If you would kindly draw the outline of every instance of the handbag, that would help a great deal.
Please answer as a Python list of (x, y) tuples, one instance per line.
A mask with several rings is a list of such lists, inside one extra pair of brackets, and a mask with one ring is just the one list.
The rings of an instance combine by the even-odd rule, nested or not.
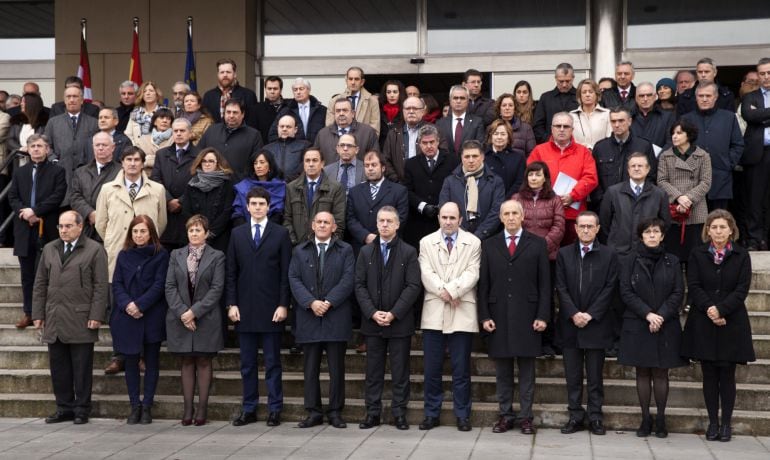
[(686, 222), (690, 215), (692, 208), (688, 208), (685, 213), (681, 213), (678, 209), (678, 203), (669, 203), (669, 210), (672, 220), (679, 223), (681, 228), (680, 237), (680, 245), (684, 245), (685, 235), (685, 230)]

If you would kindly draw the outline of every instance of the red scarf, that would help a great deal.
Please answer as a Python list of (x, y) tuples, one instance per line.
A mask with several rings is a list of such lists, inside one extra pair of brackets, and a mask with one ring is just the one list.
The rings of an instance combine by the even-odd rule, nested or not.
[(382, 108), (387, 118), (388, 122), (392, 122), (398, 114), (400, 110), (399, 104), (386, 103)]

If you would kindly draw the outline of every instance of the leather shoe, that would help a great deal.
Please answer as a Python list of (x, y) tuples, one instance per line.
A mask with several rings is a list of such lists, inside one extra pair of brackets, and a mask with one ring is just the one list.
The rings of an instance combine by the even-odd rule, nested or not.
[(410, 427), (405, 416), (399, 416), (395, 417), (394, 422), (395, 427), (399, 430), (409, 430)]
[(106, 375), (111, 375), (119, 373), (124, 371), (124, 362), (114, 357), (106, 367), (105, 366), (104, 373)]
[(729, 425), (722, 425), (719, 430), (719, 440), (722, 442), (729, 442), (731, 439), (731, 426)]
[(87, 424), (89, 419), (87, 415), (75, 415), (73, 422), (76, 426), (77, 425)]
[(651, 434), (652, 428), (652, 419), (648, 417), (646, 418), (643, 417), (642, 421), (639, 427), (636, 432), (636, 437), (647, 437)]
[(606, 430), (601, 420), (595, 420), (590, 422), (590, 430), (592, 434), (597, 435), (604, 435), (606, 434)]
[(359, 424), (359, 428), (362, 429), (370, 429), (376, 426), (380, 426), (380, 417), (369, 415), (367, 415), (364, 421)]
[(500, 417), (496, 424), (493, 426), (492, 433), (504, 433), (510, 430), (514, 427), (514, 420), (506, 420), (505, 417)]
[(275, 427), (273, 426), (278, 426), (281, 424), (280, 419), (280, 412), (270, 412), (267, 419), (266, 424), (268, 426)]
[(50, 424), (59, 423), (67, 421), (72, 421), (74, 418), (74, 414), (70, 412), (71, 413), (66, 413), (57, 411), (53, 414), (45, 418), (45, 423)]
[(355, 348), (356, 353), (361, 354), (366, 353), (367, 349), (366, 343), (361, 343)]
[(25, 314), (15, 325), (16, 328), (20, 329), (24, 329), (28, 327), (33, 325), (33, 321), (31, 317)]
[(340, 429), (348, 428), (346, 423), (340, 416), (336, 415), (334, 416), (330, 416), (329, 419), (329, 424), (334, 427)]
[(299, 422), (297, 426), (300, 428), (308, 428), (323, 424), (323, 420), (322, 417), (318, 416), (310, 416), (305, 419)]
[(243, 426), (251, 423), (255, 423), (257, 420), (256, 412), (249, 412), (241, 411), (238, 417), (233, 420), (232, 423), (233, 426)]
[(419, 426), (419, 430), (430, 430), (435, 427), (437, 427), (440, 425), (439, 418), (435, 417), (426, 416)]
[(138, 424), (142, 415), (142, 405), (136, 405), (131, 407), (131, 411), (127, 419), (127, 425), (133, 425)]
[(152, 423), (152, 419), (151, 406), (143, 406), (142, 411), (141, 417), (139, 423), (143, 425), (151, 424)]
[(458, 431), (467, 432), (467, 431), (471, 431), (472, 427), (469, 418), (459, 418), (458, 416), (457, 421), (457, 427)]
[(666, 425), (665, 418), (656, 417), (655, 428), (655, 433), (656, 437), (661, 438), (666, 438), (668, 435), (668, 431)]
[(708, 428), (706, 432), (706, 439), (709, 441), (716, 441), (720, 439), (719, 431), (719, 427), (718, 424), (714, 423), (715, 424), (709, 424)]
[(525, 419), (523, 421), (522, 419), (520, 430), (522, 434), (529, 435), (534, 435), (536, 430), (531, 419)]
[(561, 428), (560, 432), (563, 434), (571, 434), (584, 429), (583, 423), (578, 421), (574, 419), (571, 419)]

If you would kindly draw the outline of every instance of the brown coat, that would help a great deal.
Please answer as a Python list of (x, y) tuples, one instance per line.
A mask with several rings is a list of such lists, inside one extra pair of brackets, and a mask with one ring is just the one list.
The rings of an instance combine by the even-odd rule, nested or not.
[(669, 203), (673, 203), (682, 195), (688, 196), (693, 202), (690, 215), (685, 225), (705, 223), (708, 212), (706, 197), (711, 187), (712, 173), (710, 156), (706, 151), (698, 147), (685, 162), (676, 156), (671, 148), (663, 152), (658, 159), (658, 172), (657, 185), (666, 192), (669, 198)]

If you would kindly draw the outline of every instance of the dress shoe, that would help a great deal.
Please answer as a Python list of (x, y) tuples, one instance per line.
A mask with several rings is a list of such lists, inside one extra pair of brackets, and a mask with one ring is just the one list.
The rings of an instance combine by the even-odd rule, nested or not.
[(529, 435), (534, 435), (536, 430), (531, 419), (525, 419), (523, 421), (522, 419), (520, 430), (522, 434)]
[(141, 417), (139, 423), (143, 425), (151, 424), (152, 423), (152, 419), (151, 406), (143, 406), (142, 411)]
[(334, 427), (340, 429), (348, 428), (346, 422), (338, 415), (334, 415), (336, 416), (330, 416), (329, 419), (329, 424)]
[(652, 421), (651, 417), (643, 417), (641, 423), (639, 427), (636, 431), (636, 437), (647, 437), (651, 434), (652, 428)]
[(301, 346), (297, 345), (294, 345), (290, 347), (290, 354), (302, 354), (302, 350)]
[(714, 423), (710, 423), (706, 432), (706, 439), (709, 441), (716, 441), (720, 439), (719, 428), (718, 424)]
[(563, 434), (571, 434), (584, 429), (583, 423), (578, 421), (574, 419), (570, 419), (559, 431)]
[(297, 426), (300, 428), (308, 428), (320, 425), (324, 422), (321, 416), (310, 416), (305, 419), (299, 422)]
[(729, 425), (722, 425), (719, 430), (719, 440), (722, 442), (729, 442), (731, 439), (731, 426)]
[(280, 412), (270, 412), (267, 419), (266, 424), (268, 426), (275, 427), (273, 426), (278, 426), (281, 424), (280, 419)]
[(367, 415), (364, 421), (359, 424), (359, 428), (362, 429), (370, 429), (376, 426), (380, 426), (380, 417), (375, 416)]
[(193, 425), (196, 426), (203, 426), (207, 424), (207, 419), (200, 419), (196, 418), (195, 420), (194, 418)]
[(665, 417), (656, 417), (655, 428), (655, 433), (656, 437), (661, 438), (666, 438), (668, 435), (668, 431), (666, 426)]
[(595, 420), (590, 422), (590, 430), (592, 434), (597, 435), (604, 435), (606, 434), (606, 430), (601, 420)]
[(124, 371), (124, 364), (123, 360), (120, 360), (114, 357), (110, 362), (105, 368), (104, 371), (105, 375), (111, 375), (119, 373)]
[(618, 354), (618, 348), (614, 347), (605, 350), (605, 357), (610, 358), (617, 358)]
[(554, 358), (556, 353), (552, 346), (546, 345), (542, 347), (542, 352), (541, 356), (545, 358), (550, 359)]
[(131, 411), (127, 419), (127, 425), (133, 425), (138, 424), (142, 415), (142, 405), (136, 405), (131, 407)]
[(76, 425), (88, 424), (89, 418), (87, 415), (75, 415), (73, 422)]
[(510, 430), (514, 427), (514, 419), (508, 420), (504, 417), (500, 417), (496, 424), (492, 428), (493, 433), (504, 433)]
[(471, 431), (472, 427), (469, 418), (462, 418), (458, 417), (456, 422), (458, 431), (466, 432)]
[(356, 353), (361, 354), (366, 353), (367, 349), (366, 343), (361, 343), (355, 348)]
[(243, 426), (251, 423), (255, 423), (257, 420), (256, 412), (247, 412), (241, 411), (238, 417), (233, 420), (232, 423), (233, 426)]
[(74, 418), (74, 414), (70, 412), (71, 413), (66, 413), (57, 411), (53, 414), (45, 418), (45, 423), (50, 424), (59, 423), (67, 421), (72, 421)]
[(33, 321), (31, 317), (30, 316), (25, 314), (15, 325), (16, 328), (20, 329), (24, 329), (28, 327), (33, 325)]
[(426, 416), (419, 426), (419, 430), (430, 430), (435, 427), (437, 427), (440, 425), (439, 418), (435, 417)]
[(399, 416), (395, 417), (394, 422), (395, 427), (399, 430), (409, 430), (410, 427), (405, 416)]

